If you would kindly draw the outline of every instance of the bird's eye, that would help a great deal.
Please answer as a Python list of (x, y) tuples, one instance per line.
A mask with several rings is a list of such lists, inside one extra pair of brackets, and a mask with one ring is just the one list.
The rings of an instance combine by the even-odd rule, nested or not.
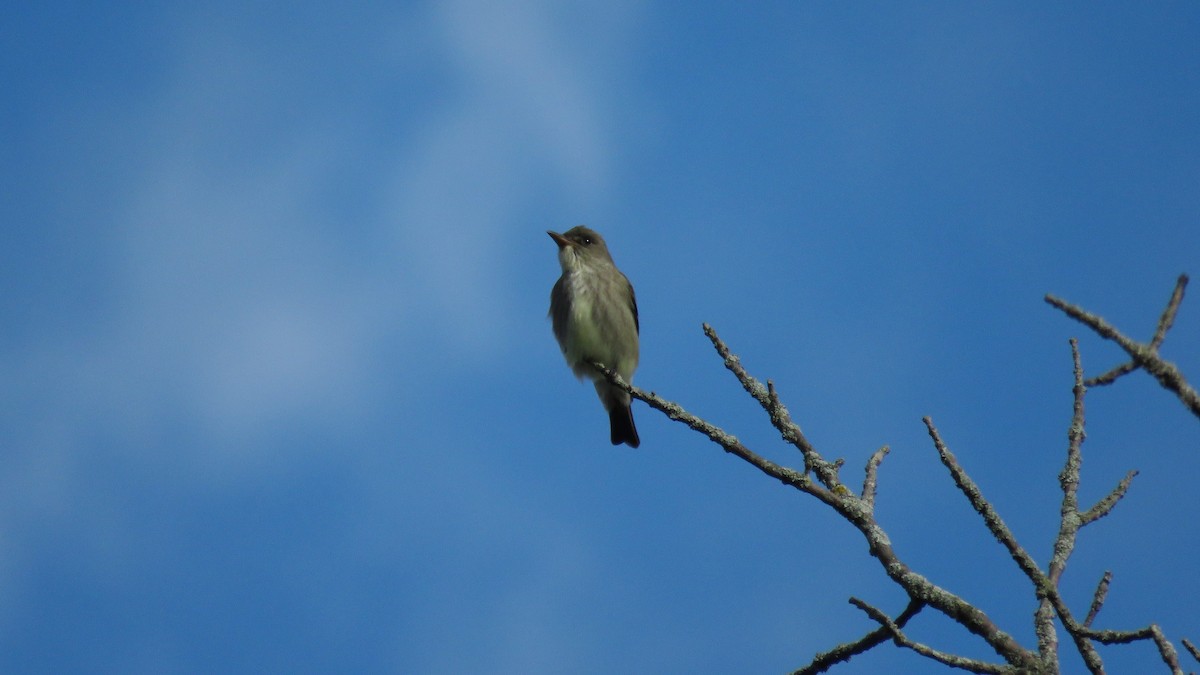
[(591, 245), (593, 242), (592, 238), (588, 236), (583, 236), (585, 237), (582, 237), (581, 241), (585, 246), (587, 245)]

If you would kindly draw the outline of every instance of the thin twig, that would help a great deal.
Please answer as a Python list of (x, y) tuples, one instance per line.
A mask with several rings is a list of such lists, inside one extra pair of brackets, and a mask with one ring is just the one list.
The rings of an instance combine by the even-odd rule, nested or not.
[(999, 674), (1011, 672), (1011, 668), (1005, 665), (989, 663), (950, 654), (937, 650), (924, 644), (913, 641), (906, 636), (898, 625), (894, 622), (882, 611), (857, 598), (852, 597), (849, 602), (861, 610), (888, 630), (896, 644), (911, 649), (917, 653), (948, 666), (965, 670), (976, 673)]
[[(809, 664), (793, 672), (792, 675), (814, 675), (825, 672), (830, 668), (838, 663), (849, 661), (852, 657), (862, 653), (892, 638), (892, 633), (886, 626), (881, 626), (856, 641), (841, 644), (828, 651), (817, 654)], [(917, 600), (910, 600), (904, 611), (894, 619), (894, 624), (902, 629), (912, 618), (916, 616), (925, 605)]]
[(780, 400), (773, 384), (769, 382), (767, 387), (746, 371), (737, 355), (732, 352), (709, 324), (705, 323), (701, 325), (705, 334), (710, 340), (729, 371), (736, 377), (743, 387), (767, 412), (772, 423), (779, 432), (784, 440), (799, 449), (804, 459), (806, 471), (810, 469), (814, 471), (825, 487), (831, 490), (837, 490), (840, 484), (835, 466), (820, 455), (806, 438), (798, 425), (792, 419), (789, 412)]
[(1173, 675), (1184, 675), (1178, 660), (1177, 652), (1172, 644), (1165, 636), (1156, 624), (1151, 624), (1150, 628), (1154, 642), (1159, 651), (1164, 663), (1171, 668)]
[(1181, 641), (1184, 646), (1194, 659), (1200, 662), (1200, 652), (1194, 644), (1186, 638), (1183, 638)]
[(1183, 671), (1178, 661), (1178, 655), (1173, 645), (1166, 638), (1157, 624), (1151, 624), (1144, 628), (1132, 631), (1098, 630), (1081, 628), (1082, 635), (1105, 644), (1126, 644), (1136, 641), (1149, 639), (1154, 642), (1164, 663), (1169, 667), (1174, 675), (1182, 675)]
[(1078, 506), (1078, 487), (1081, 479), (1082, 459), (1081, 447), (1086, 437), (1084, 400), (1086, 391), (1083, 381), (1083, 373), (1077, 340), (1071, 337), (1070, 344), (1072, 353), (1074, 382), (1072, 416), (1068, 431), (1067, 459), (1059, 476), (1060, 487), (1063, 493), (1063, 497), (1060, 509), (1060, 530), (1055, 543), (1048, 574), (1051, 582), (1057, 587), (1075, 544), (1077, 532), (1081, 525)]
[[(1039, 599), (1045, 598), (1049, 600), (1055, 612), (1071, 634), (1074, 642), (1090, 671), (1096, 674), (1103, 673), (1103, 667), (1098, 654), (1088, 641), (1070, 628), (1077, 626), (1069, 609), (1059, 594), (1056, 587), (1042, 571), (1025, 549), (1018, 543), (1014, 535), (988, 501), (984, 498), (980, 489), (960, 466), (941, 438), (929, 417), (923, 419), (943, 463), (950, 471), (955, 482), (997, 540), (1006, 548), (1017, 565), (1033, 583)], [(1049, 656), (1043, 652), (1040, 659), (1044, 660)], [(1038, 649), (1046, 649), (1044, 641)]]
[(1172, 326), (1179, 308), (1182, 302), (1188, 281), (1188, 277), (1186, 274), (1179, 277), (1168, 304), (1160, 318), (1154, 335), (1149, 346), (1156, 349), (1161, 345), (1167, 333)]
[[(1086, 391), (1083, 381), (1083, 373), (1077, 340), (1070, 338), (1073, 366), (1073, 400), (1072, 415), (1068, 430), (1068, 444), (1065, 463), (1059, 475), (1060, 488), (1063, 494), (1060, 509), (1059, 530), (1055, 538), (1047, 576), (1049, 584), (1057, 589), (1063, 572), (1074, 548), (1078, 531), (1081, 526), (1077, 494), (1081, 477), (1082, 461), (1081, 447), (1085, 437), (1084, 398)], [(1035, 631), (1039, 638), (1039, 649), (1044, 661), (1055, 656), (1058, 644), (1053, 623), (1054, 614), (1050, 612), (1051, 600), (1045, 596), (1040, 599), (1039, 609), (1035, 614)]]
[[(1200, 395), (1188, 383), (1175, 364), (1162, 358), (1158, 353), (1156, 343), (1142, 344), (1127, 337), (1102, 318), (1051, 294), (1046, 294), (1045, 301), (1090, 328), (1103, 338), (1117, 343), (1131, 358), (1134, 363), (1154, 377), (1165, 388), (1173, 392), (1195, 416), (1200, 417)], [(1187, 275), (1181, 275), (1171, 299), (1159, 325), (1164, 334), (1173, 321), (1188, 280)]]
[(873, 511), (874, 507), (877, 489), (878, 470), (885, 457), (890, 451), (889, 446), (884, 445), (871, 455), (867, 463), (865, 470), (864, 482), (862, 492), (862, 498)]
[(1118, 484), (1113, 491), (1100, 500), (1091, 508), (1080, 514), (1081, 525), (1086, 525), (1107, 515), (1126, 494), (1134, 478), (1139, 472), (1132, 469)]
[(1138, 369), (1138, 364), (1134, 361), (1128, 361), (1098, 376), (1090, 378), (1085, 382), (1086, 386), (1091, 387), (1105, 386), (1113, 383), (1121, 377)]
[(975, 511), (983, 517), (986, 525), (996, 539), (1009, 551), (1010, 555), (1020, 568), (1031, 578), (1036, 579), (1042, 576), (1039, 566), (1032, 558), (1017, 542), (1015, 537), (998, 513), (986, 499), (979, 488), (959, 464), (940, 436), (930, 417), (924, 417), (923, 421), (943, 464), (948, 468), (955, 483), (971, 504)]
[(835, 497), (827, 490), (813, 483), (808, 476), (793, 469), (779, 465), (755, 453), (740, 443), (737, 438), (714, 425), (686, 411), (679, 405), (661, 398), (652, 392), (648, 393), (624, 381), (618, 373), (597, 362), (592, 364), (612, 383), (635, 397), (667, 415), (670, 419), (678, 421), (703, 434), (729, 452), (749, 463), (767, 475), (785, 484), (817, 497), (823, 501), (836, 501)]
[(1109, 570), (1104, 573), (1095, 590), (1092, 602), (1087, 615), (1083, 623), (1083, 627), (1090, 628), (1099, 611), (1100, 611), (1106, 598), (1112, 578), (1112, 572)]

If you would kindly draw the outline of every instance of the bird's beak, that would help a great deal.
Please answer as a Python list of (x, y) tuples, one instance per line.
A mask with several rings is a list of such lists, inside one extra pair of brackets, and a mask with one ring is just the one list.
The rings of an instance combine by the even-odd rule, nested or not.
[(557, 244), (560, 250), (564, 249), (568, 246), (574, 246), (573, 242), (567, 239), (562, 235), (553, 231), (547, 231), (547, 233)]

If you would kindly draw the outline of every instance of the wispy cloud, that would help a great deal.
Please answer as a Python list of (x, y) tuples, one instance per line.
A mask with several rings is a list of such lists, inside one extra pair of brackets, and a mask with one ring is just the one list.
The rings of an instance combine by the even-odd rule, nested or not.
[(596, 115), (606, 96), (601, 82), (609, 69), (588, 60), (565, 40), (557, 5), (528, 1), (501, 7), (471, 2), (440, 3), (426, 21), (435, 35), (439, 69), (447, 79), (438, 87), (445, 95), (420, 113), (418, 123), (404, 137), (390, 193), (395, 197), (387, 217), (395, 221), (407, 265), (408, 289), (434, 326), (467, 350), (489, 350), (503, 333), (506, 300), (503, 258), (505, 237), (535, 226), (518, 220), (530, 201), (593, 200), (605, 189), (610, 171), (605, 139), (608, 132)]
[[(325, 101), (305, 87), (309, 78), (329, 82), (337, 73), (289, 70), (287, 39), (237, 22), (250, 20), (203, 12), (175, 22), (177, 51), (165, 55), (163, 82), (76, 119), (99, 137), (95, 145), (128, 158), (129, 174), (104, 177), (116, 189), (111, 208), (86, 225), (109, 233), (98, 254), (115, 274), (98, 280), (111, 302), (89, 320), (65, 313), (34, 348), (4, 352), (0, 367), (10, 411), (2, 419), (11, 447), (0, 477), (0, 549), (15, 557), (25, 524), (48, 518), (77, 531), (103, 531), (112, 509), (77, 506), (101, 497), (85, 486), (96, 452), (113, 453), (136, 466), (175, 467), (179, 480), (226, 481), (298, 459), (272, 450), (271, 438), (299, 427), (348, 428), (376, 412), (375, 366), (387, 353), (410, 348), (450, 369), (474, 367), (470, 360), (493, 355), (509, 341), (505, 307), (512, 281), (500, 256), (506, 235), (528, 227), (519, 214), (546, 192), (593, 200), (605, 189), (610, 171), (604, 128), (595, 110), (603, 104), (606, 70), (563, 38), (562, 22), (581, 18), (552, 2), (523, 2), (500, 9), (483, 3), (438, 3), (338, 40), (366, 44), (336, 68), (368, 72), (349, 101)], [(390, 45), (395, 39), (419, 45), (422, 74), (436, 79), (436, 92), (412, 86), (412, 68), (393, 70), (393, 60), (416, 54)], [(327, 203), (331, 184), (349, 185), (338, 198), (359, 203), (352, 221)], [(616, 20), (596, 40), (612, 39), (624, 25)], [(300, 63), (317, 70), (324, 59), (310, 55)], [(0, 559), (0, 580), (16, 561)]]

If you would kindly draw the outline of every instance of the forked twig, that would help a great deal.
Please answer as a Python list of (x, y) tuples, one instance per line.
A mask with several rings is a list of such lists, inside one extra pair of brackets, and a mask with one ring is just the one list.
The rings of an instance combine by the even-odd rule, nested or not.
[(1200, 417), (1200, 395), (1188, 383), (1175, 364), (1162, 358), (1159, 354), (1159, 349), (1174, 321), (1183, 298), (1189, 277), (1185, 274), (1179, 277), (1171, 297), (1158, 322), (1154, 336), (1149, 343), (1140, 343), (1126, 336), (1102, 318), (1051, 294), (1045, 295), (1045, 301), (1080, 322), (1086, 325), (1103, 338), (1115, 342), (1130, 356), (1131, 360), (1088, 382), (1089, 386), (1109, 384), (1126, 374), (1140, 368), (1152, 375), (1165, 388), (1173, 392), (1195, 416)]

